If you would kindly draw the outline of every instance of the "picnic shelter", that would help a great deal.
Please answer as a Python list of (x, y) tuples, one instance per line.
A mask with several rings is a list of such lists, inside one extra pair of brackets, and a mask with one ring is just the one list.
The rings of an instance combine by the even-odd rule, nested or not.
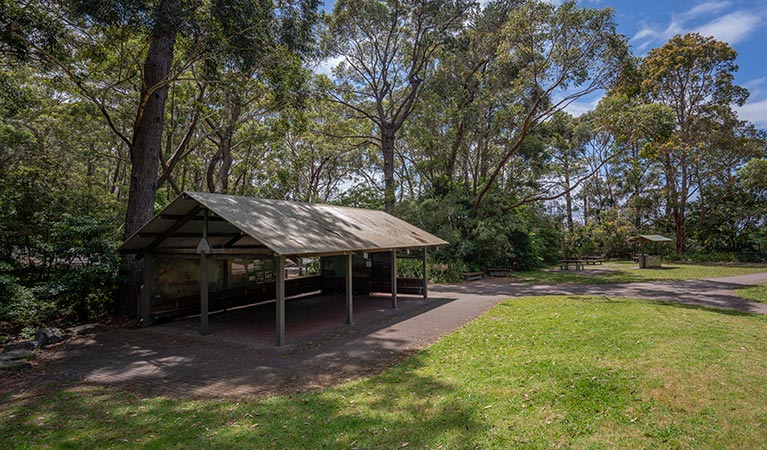
[[(144, 269), (139, 308), (143, 326), (176, 318), (200, 314), (200, 333), (208, 334), (208, 313), (271, 300), (276, 302), (276, 344), (283, 345), (285, 341), (285, 299), (325, 293), (346, 293), (346, 323), (353, 324), (353, 294), (390, 293), (392, 306), (396, 309), (398, 293), (428, 296), (427, 248), (447, 244), (444, 240), (383, 211), (208, 193), (184, 192), (123, 243), (119, 250), (144, 259)], [(422, 274), (420, 278), (397, 278), (397, 260), (402, 257), (421, 258)], [(320, 274), (286, 277), (286, 265), (299, 263), (304, 258), (319, 260)]]

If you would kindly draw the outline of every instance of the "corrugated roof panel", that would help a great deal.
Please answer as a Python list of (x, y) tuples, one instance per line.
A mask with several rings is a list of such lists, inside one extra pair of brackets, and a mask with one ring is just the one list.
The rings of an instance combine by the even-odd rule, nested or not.
[[(189, 213), (198, 202), (237, 228), (277, 253), (284, 255), (305, 255), (355, 251), (368, 251), (441, 245), (447, 242), (408, 223), (382, 211), (264, 199), (204, 193), (186, 192), (187, 199), (180, 197), (173, 201), (161, 214), (183, 215)], [(139, 251), (147, 245), (146, 240), (134, 235), (123, 244), (121, 251)], [(159, 219), (159, 214), (143, 228), (152, 227), (152, 231), (170, 229), (174, 222)], [(184, 226), (184, 231), (201, 230), (201, 221), (194, 221)]]
[(651, 242), (669, 242), (673, 240), (669, 238), (659, 235), (640, 235), (635, 239), (639, 240), (643, 240)]

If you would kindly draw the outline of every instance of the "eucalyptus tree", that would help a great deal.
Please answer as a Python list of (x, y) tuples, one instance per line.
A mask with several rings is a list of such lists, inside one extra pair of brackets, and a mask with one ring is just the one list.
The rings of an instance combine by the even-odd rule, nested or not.
[(625, 39), (617, 33), (612, 10), (608, 9), (601, 10), (577, 7), (572, 1), (556, 6), (546, 2), (527, 1), (513, 11), (503, 28), (499, 50), (502, 60), (508, 61), (515, 71), (515, 79), (512, 85), (516, 99), (509, 140), (504, 145), (499, 159), (490, 169), (488, 176), (477, 196), (471, 211), (476, 215), (485, 196), (533, 130), (554, 114), (580, 98), (608, 86), (614, 78), (627, 53)]
[(673, 111), (675, 118), (675, 131), (673, 140), (663, 147), (658, 156), (664, 168), (667, 216), (673, 218), (677, 253), (685, 253), (687, 249), (686, 223), (688, 203), (696, 193), (692, 165), (695, 160), (703, 156), (707, 133), (712, 123), (726, 121), (728, 116), (732, 116), (732, 105), (743, 105), (748, 95), (748, 91), (734, 84), (734, 74), (737, 70), (736, 60), (737, 52), (724, 42), (693, 33), (671, 38), (664, 46), (651, 50), (641, 67), (643, 77), (642, 88), (646, 100), (668, 106)]
[[(653, 155), (670, 139), (674, 128), (673, 112), (666, 106), (654, 104), (643, 104), (635, 100), (616, 94), (604, 98), (590, 115), (592, 119), (592, 128), (605, 139), (610, 139), (610, 152), (616, 156), (606, 165), (602, 175), (610, 195), (610, 204), (627, 209), (626, 214), (631, 217), (631, 221), (637, 229), (641, 228), (658, 203), (657, 194), (660, 190), (658, 173)], [(604, 205), (594, 205), (594, 210), (598, 210)]]
[[(353, 184), (358, 172), (358, 164), (370, 142), (363, 140), (337, 139), (339, 135), (363, 134), (370, 131), (358, 129), (366, 124), (344, 118), (343, 106), (325, 100), (321, 89), (316, 89), (304, 105), (296, 105), (283, 111), (280, 115), (266, 119), (265, 126), (272, 130), (272, 137), (266, 145), (264, 159), (269, 161), (263, 164), (259, 173), (254, 179), (259, 195), (311, 203), (327, 203), (339, 200), (346, 189)], [(323, 76), (317, 76), (314, 81), (321, 86), (328, 80)]]
[(467, 0), (340, 0), (335, 2), (333, 13), (328, 20), (326, 46), (328, 58), (342, 60), (334, 71), (336, 88), (330, 91), (333, 100), (347, 107), (351, 117), (372, 122), (377, 134), (370, 136), (380, 149), (383, 160), (384, 192), (385, 209), (390, 212), (395, 202), (395, 149), (397, 134), (411, 114), (423, 90), (424, 80), (430, 76), (438, 50), (448, 38), (462, 26), (461, 19), (466, 11), (475, 4)]
[(574, 213), (573, 191), (577, 186), (579, 176), (583, 174), (585, 167), (585, 142), (583, 130), (576, 122), (572, 116), (564, 112), (554, 114), (548, 124), (551, 134), (551, 141), (549, 145), (552, 163), (552, 172), (558, 180), (561, 189), (564, 193), (566, 226), (568, 230), (572, 230), (574, 226), (573, 211)]
[(497, 159), (497, 154), (507, 135), (505, 131), (509, 126), (517, 98), (510, 87), (515, 83), (517, 71), (513, 63), (503, 58), (499, 51), (503, 27), (509, 16), (521, 2), (516, 0), (498, 0), (487, 4), (480, 10), (473, 8), (464, 20), (464, 29), (447, 43), (439, 53), (440, 64), (435, 68), (435, 73), (427, 81), (423, 100), (414, 111), (416, 126), (406, 130), (411, 147), (421, 149), (414, 157), (419, 160), (418, 167), (428, 171), (427, 179), (452, 187), (456, 183), (466, 186), (475, 196), (490, 167)]

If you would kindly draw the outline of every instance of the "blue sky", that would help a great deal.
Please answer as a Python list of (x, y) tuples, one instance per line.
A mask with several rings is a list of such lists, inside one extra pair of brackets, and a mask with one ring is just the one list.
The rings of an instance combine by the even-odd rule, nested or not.
[(767, 128), (767, 0), (682, 1), (644, 0), (637, 1), (623, 0), (589, 0), (580, 2), (585, 6), (614, 8), (620, 32), (628, 36), (634, 53), (643, 56), (649, 49), (661, 46), (673, 35), (693, 32), (713, 36), (717, 39), (729, 43), (738, 53), (739, 70), (736, 75), (736, 83), (748, 89), (751, 93), (747, 104), (739, 110), (741, 118), (751, 121), (761, 128)]
[[(661, 46), (672, 36), (689, 32), (697, 32), (729, 43), (738, 53), (739, 70), (736, 75), (736, 83), (748, 89), (751, 93), (748, 102), (739, 110), (740, 118), (754, 122), (758, 127), (767, 129), (767, 0), (707, 0), (703, 1), (685, 0), (579, 0), (583, 7), (610, 8), (614, 9), (619, 31), (627, 36), (636, 55), (644, 55), (652, 48)], [(567, 110), (577, 115), (595, 106), (599, 99), (595, 96), (572, 105)], [(333, 0), (325, 0), (325, 10), (332, 9)], [(330, 64), (326, 62), (320, 70), (325, 72)], [(488, 0), (479, 0), (482, 4)]]

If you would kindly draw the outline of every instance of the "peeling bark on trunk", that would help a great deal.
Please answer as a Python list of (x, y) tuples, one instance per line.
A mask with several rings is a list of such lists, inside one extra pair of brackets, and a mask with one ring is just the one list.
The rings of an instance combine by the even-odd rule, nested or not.
[[(126, 239), (132, 235), (150, 219), (153, 214), (160, 153), (162, 149), (163, 121), (168, 90), (166, 82), (171, 69), (177, 29), (174, 23), (176, 19), (167, 12), (176, 10), (174, 0), (163, 1), (160, 6), (157, 20), (143, 68), (143, 82), (130, 151), (131, 166), (129, 195), (127, 205), (124, 235)], [(125, 284), (120, 291), (120, 309), (122, 313), (131, 316), (136, 316), (139, 290), (142, 277), (143, 261), (127, 255), (123, 260), (125, 279)]]
[(569, 168), (567, 168), (565, 175), (565, 187), (567, 191), (565, 195), (566, 211), (566, 217), (568, 230), (572, 230), (574, 227), (573, 216), (573, 212), (572, 197), (570, 191), (571, 186), (570, 183)]
[(384, 193), (384, 208), (386, 212), (392, 212), (395, 201), (395, 189), (394, 162), (395, 129), (387, 127), (382, 129), (381, 133), (382, 151), (384, 159), (384, 182), (385, 186)]
[(233, 166), (232, 147), (235, 134), (239, 125), (242, 108), (241, 107), (241, 98), (236, 94), (232, 94), (228, 99), (230, 110), (229, 114), (225, 116), (223, 127), (215, 133), (218, 137), (218, 149), (210, 163), (207, 172), (207, 183), (209, 191), (215, 193), (224, 193), (228, 192), (229, 180), (232, 164)]

